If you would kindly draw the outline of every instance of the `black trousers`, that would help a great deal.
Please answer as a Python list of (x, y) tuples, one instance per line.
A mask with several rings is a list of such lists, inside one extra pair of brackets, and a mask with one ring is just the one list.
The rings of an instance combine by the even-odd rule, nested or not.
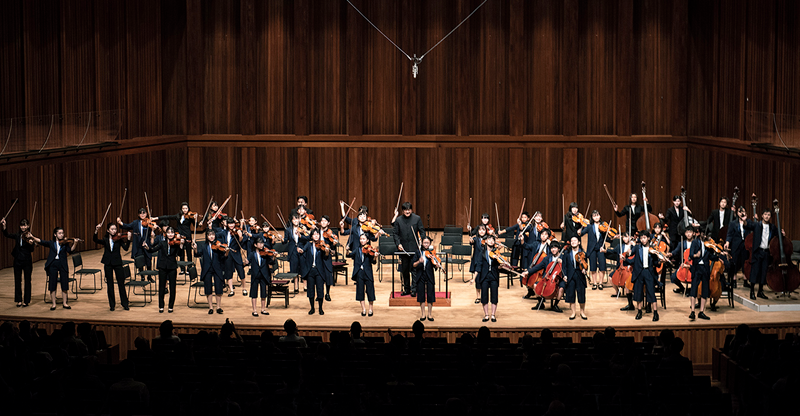
[(520, 260), (522, 253), (523, 248), (521, 244), (520, 245), (519, 240), (515, 240), (515, 242), (512, 247), (511, 258), (511, 265), (515, 267), (517, 266)]
[(413, 293), (417, 293), (416, 292), (417, 281), (416, 276), (412, 276), (412, 261), (413, 257), (411, 255), (399, 254), (400, 262), (400, 270), (402, 278), (403, 290), (407, 292), (409, 291)]
[(310, 300), (314, 300), (321, 301), (324, 299), (324, 279), (315, 266), (307, 275), (306, 278), (308, 282), (307, 287), (307, 296)]
[(164, 309), (164, 301), (166, 284), (169, 282), (169, 309), (173, 309), (175, 301), (177, 269), (172, 269), (168, 270), (164, 269), (159, 269), (159, 294), (159, 308)]
[[(15, 297), (15, 302), (22, 302), (29, 305), (31, 298), (31, 285), (32, 263), (19, 263), (15, 261), (14, 266)], [(24, 298), (23, 296), (22, 283), (23, 277), (24, 275)]]
[(123, 276), (123, 266), (104, 265), (104, 273), (106, 278), (109, 307), (114, 309), (116, 302), (114, 288), (114, 280), (115, 276), (120, 296), (120, 304), (124, 307), (128, 307), (128, 300), (125, 285), (125, 280)]
[(49, 279), (48, 290), (51, 291), (55, 291), (59, 283), (59, 276), (60, 278), (60, 285), (63, 292), (67, 292), (69, 289), (69, 270), (61, 270), (55, 267), (51, 267), (46, 270)]
[(224, 275), (225, 275), (224, 279), (228, 280), (233, 278), (234, 271), (237, 272), (241, 281), (244, 282), (245, 278), (245, 274), (244, 269), (242, 264), (236, 262), (232, 259), (228, 259), (225, 264)]
[[(191, 244), (184, 244), (184, 249), (179, 251), (178, 256), (179, 254), (179, 259), (182, 261), (189, 261), (189, 262), (193, 261), (193, 250), (191, 246)], [(181, 267), (181, 271), (185, 273), (186, 272), (186, 268), (185, 267)]]

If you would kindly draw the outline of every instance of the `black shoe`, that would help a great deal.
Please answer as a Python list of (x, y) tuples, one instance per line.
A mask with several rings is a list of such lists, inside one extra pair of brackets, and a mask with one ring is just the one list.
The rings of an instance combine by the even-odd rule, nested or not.
[[(524, 294), (523, 299), (531, 299), (533, 296), (529, 293), (525, 295)], [(20, 306), (19, 304), (18, 307)]]
[(593, 285), (592, 288), (592, 290), (597, 290), (597, 285)]
[(480, 298), (476, 298), (474, 302), (476, 304), (480, 304), (481, 302)]
[(235, 294), (235, 290), (234, 292), (233, 290), (229, 292), (227, 296), (229, 297), (233, 297)]
[(420, 316), (419, 321), (423, 322), (427, 319), (424, 315), (423, 317), (421, 317)]
[(159, 308), (159, 313), (163, 313), (164, 311), (164, 309), (163, 308)]
[(743, 287), (746, 288), (752, 288), (752, 285), (748, 282), (750, 281), (745, 280), (743, 283)]
[(563, 311), (556, 305), (554, 305), (550, 307), (550, 310), (559, 313), (563, 313)]
[(417, 297), (416, 292), (412, 291), (411, 293), (410, 291), (410, 296), (412, 297), (416, 297), (416, 295)]
[(759, 291), (757, 295), (758, 298), (767, 299), (769, 299), (764, 293), (763, 291)]
[(619, 310), (623, 311), (630, 311), (636, 309), (631, 305), (627, 305)]
[(315, 312), (315, 308), (311, 308), (308, 313), (309, 315), (313, 315)]
[(366, 311), (362, 310), (361, 315), (362, 316), (366, 316)]
[(434, 318), (432, 317), (427, 317), (428, 321), (429, 321), (433, 322), (434, 320)]
[(208, 312), (208, 314), (212, 315), (214, 314), (214, 310), (213, 309), (209, 309)]
[(56, 310), (56, 307), (55, 306), (51, 306), (50, 309), (52, 311)]
[(482, 320), (482, 322), (488, 322), (489, 320), (489, 316), (487, 315), (486, 314)]
[(569, 317), (570, 320), (573, 320), (577, 317), (574, 315)]
[(645, 313), (650, 313), (652, 312), (652, 308), (650, 304), (646, 305), (645, 309)]
[(67, 310), (71, 309), (71, 306), (67, 305), (62, 305), (63, 310), (64, 309), (69, 309)]
[(751, 287), (750, 295), (750, 299), (752, 300), (756, 300), (756, 296), (754, 291)]
[(219, 314), (222, 314), (223, 313), (223, 309), (221, 308), (217, 308), (216, 312)]
[(115, 309), (116, 308), (112, 306), (111, 308), (110, 306), (110, 311), (114, 311)]
[(544, 303), (544, 299), (542, 298), (540, 298), (536, 306), (535, 306), (530, 309), (535, 310), (540, 310)]
[(168, 313), (173, 313), (173, 308), (169, 308), (168, 311)]
[(22, 307), (28, 307), (29, 305), (29, 303), (24, 303), (23, 302)]
[(711, 305), (709, 309), (714, 312), (718, 310), (717, 306), (715, 305)]
[(597, 285), (597, 286), (599, 290), (603, 290), (604, 286), (601, 284)]
[(654, 311), (654, 315), (653, 316), (652, 321), (654, 321), (654, 322), (659, 320), (659, 316), (657, 311)]
[(329, 294), (326, 294), (325, 297), (325, 301), (326, 301), (330, 302), (331, 300), (331, 298)]
[(580, 314), (581, 319), (586, 320), (589, 318), (583, 314)]
[(130, 307), (127, 305), (123, 305), (123, 309), (126, 310), (130, 310)]
[(167, 294), (169, 294), (169, 289), (167, 288), (166, 287), (164, 293)]
[(696, 320), (695, 319), (695, 313), (696, 312), (692, 311), (689, 316), (689, 319), (692, 321)]
[(259, 317), (259, 314), (256, 312), (252, 312), (252, 316), (257, 317)]
[(402, 296), (406, 296), (410, 295), (410, 292), (408, 292), (404, 291), (403, 293), (402, 291), (400, 295)]
[(674, 290), (673, 288), (673, 293), (679, 294), (683, 294), (685, 290), (686, 289), (680, 288), (675, 288)]
[(698, 315), (698, 318), (705, 320), (710, 320), (710, 319), (704, 312), (700, 312)]
[(368, 317), (372, 317), (374, 314), (374, 312), (373, 311), (369, 311), (368, 313)]
[(263, 315), (270, 315), (269, 311), (265, 310), (262, 310), (261, 313)]
[(636, 320), (640, 320), (642, 317), (642, 311), (640, 310), (639, 309), (635, 317)]
[(492, 321), (490, 322), (497, 322), (496, 318), (493, 314), (490, 320)]

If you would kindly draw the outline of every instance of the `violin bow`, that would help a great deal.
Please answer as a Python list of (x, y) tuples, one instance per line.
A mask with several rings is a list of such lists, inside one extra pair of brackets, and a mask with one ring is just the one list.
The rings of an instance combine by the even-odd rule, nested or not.
[(499, 212), (498, 207), (496, 202), (494, 203), (495, 207), (497, 224), (497, 231), (498, 233), (500, 229), (499, 216)]
[(396, 208), (395, 211), (397, 211), (399, 210), (400, 202), (402, 196), (402, 192), (404, 187), (404, 182), (401, 182), (401, 185), (397, 200)]
[(471, 216), (472, 202), (472, 198), (470, 197), (469, 211), (468, 212), (467, 216), (468, 224), (468, 228), (472, 228), (470, 227), (469, 227), (471, 223)]
[(274, 230), (275, 230), (275, 228), (267, 218), (262, 214), (260, 214), (261, 216), (265, 221), (268, 225), (268, 226)]
[(109, 203), (106, 211), (103, 218), (100, 223), (100, 224), (104, 224), (111, 207), (112, 203)]
[(146, 201), (146, 206), (148, 213), (148, 217), (152, 217), (148, 199), (146, 192), (144, 192), (144, 194)]
[(12, 205), (6, 214), (2, 219), (5, 220), (12, 211), (14, 207), (18, 201), (18, 198), (16, 198)]
[(32, 230), (33, 223), (35, 218), (38, 201), (35, 201), (34, 207), (33, 210), (31, 217), (31, 220), (29, 226), (29, 233), (31, 229)]
[(120, 212), (118, 218), (121, 218), (123, 213), (124, 207), (125, 202), (127, 194), (127, 188), (126, 186), (124, 193), (121, 205)]
[[(213, 194), (207, 205), (207, 208), (202, 218), (203, 222), (206, 220), (208, 212), (210, 209), (211, 204), (213, 201)], [(196, 227), (197, 221), (195, 221), (195, 230), (196, 232)]]
[(613, 198), (612, 197), (608, 189), (606, 184), (603, 184), (605, 190), (609, 199), (612, 204), (612, 207), (617, 205)]
[(212, 221), (216, 219), (225, 207), (231, 198), (231, 195), (229, 195), (229, 196), (223, 203), (219, 208), (212, 218)]
[(524, 207), (526, 202), (526, 198), (523, 198), (523, 200), (520, 212), (518, 216), (518, 219), (521, 219), (521, 215), (524, 210)]
[(588, 217), (589, 209), (591, 205), (591, 201), (590, 200), (587, 206), (586, 213), (584, 216), (584, 218), (587, 218)]
[(238, 210), (238, 203), (239, 197), (237, 192), (236, 197), (235, 208), (233, 212), (234, 214), (234, 220), (235, 218), (235, 211)]
[[(349, 213), (352, 209), (352, 211), (357, 213), (357, 211), (350, 205), (346, 203), (343, 203), (348, 207), (348, 211), (346, 212), (346, 216), (349, 216)], [(355, 202), (355, 198), (354, 197), (351, 203), (353, 203)]]
[(276, 207), (278, 210), (278, 214), (277, 212), (278, 217), (282, 224), (285, 230), (287, 227), (286, 223), (284, 220), (282, 216), (280, 207), (277, 204)]

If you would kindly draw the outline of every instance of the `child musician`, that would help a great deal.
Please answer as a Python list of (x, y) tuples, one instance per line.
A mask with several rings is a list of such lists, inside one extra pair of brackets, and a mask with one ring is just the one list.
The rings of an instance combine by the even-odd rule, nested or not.
[[(376, 264), (378, 255), (370, 246), (369, 240), (366, 234), (362, 234), (359, 238), (360, 248), (352, 252), (352, 256), (354, 260), (353, 269), (353, 277), (356, 282), (356, 300), (359, 301), (362, 308), (361, 316), (373, 316), (373, 305), (375, 298), (374, 282), (372, 264)], [(367, 313), (365, 302), (365, 291), (370, 310)]]
[(159, 275), (159, 313), (164, 313), (164, 300), (167, 284), (169, 282), (169, 301), (168, 312), (172, 314), (174, 306), (176, 293), (177, 263), (177, 257), (183, 250), (185, 239), (177, 235), (174, 228), (168, 227), (163, 235), (156, 236), (152, 234), (149, 246), (148, 251), (152, 253), (158, 253), (157, 258), (156, 265)]
[(117, 224), (124, 230), (131, 230), (133, 235), (132, 239), (131, 258), (135, 260), (138, 256), (144, 256), (145, 262), (144, 269), (151, 270), (152, 255), (143, 248), (143, 243), (149, 239), (151, 231), (149, 227), (144, 224), (145, 220), (153, 220), (148, 218), (147, 210), (141, 207), (138, 211), (138, 219), (130, 223), (126, 224), (122, 222), (121, 218), (117, 218)]
[(758, 283), (758, 297), (764, 299), (769, 299), (763, 292), (763, 287), (766, 281), (767, 268), (771, 258), (769, 250), (769, 245), (774, 237), (780, 238), (778, 231), (776, 226), (770, 223), (771, 217), (771, 211), (767, 209), (762, 212), (761, 221), (748, 221), (744, 229), (753, 231), (753, 245), (751, 259), (752, 264), (750, 278), (750, 298), (755, 300), (756, 296), (754, 292)]
[[(538, 234), (538, 240), (532, 240), (526, 245), (525, 249), (531, 253), (530, 260), (525, 264), (523, 264), (526, 270), (530, 269), (542, 261), (548, 254), (548, 247), (550, 243), (550, 238), (551, 230), (544, 228)], [(527, 294), (522, 297), (525, 299), (529, 299), (535, 297), (535, 292), (529, 285), (527, 289)]]
[[(555, 241), (552, 241), (547, 244), (540, 244), (540, 250), (547, 250), (549, 246), (549, 254), (546, 254), (544, 261), (541, 261), (534, 265), (522, 274), (531, 275), (541, 271), (545, 274), (556, 263), (560, 262), (558, 254), (561, 249), (561, 244)], [(558, 293), (551, 301), (550, 310), (559, 313), (564, 313), (558, 306), (561, 298), (564, 294), (566, 283), (563, 278), (558, 278)], [(533, 310), (540, 310), (543, 306), (545, 301), (544, 297), (540, 297), (537, 305), (531, 308)], [(549, 238), (549, 230), (545, 229), (541, 234), (541, 238), (545, 239)], [(537, 283), (542, 285), (542, 282)]]
[(193, 241), (192, 246), (195, 251), (194, 256), (200, 258), (201, 266), (201, 279), (204, 283), (204, 291), (207, 297), (209, 309), (208, 314), (214, 314), (214, 298), (216, 301), (216, 312), (222, 315), (221, 299), (223, 291), (223, 281), (224, 277), (222, 259), (228, 254), (227, 250), (221, 248), (215, 249), (213, 246), (216, 240), (216, 234), (213, 229), (206, 230), (205, 243), (203, 246), (199, 246)]
[[(302, 275), (301, 264), (301, 258), (300, 254), (302, 253), (301, 247), (305, 245), (308, 240), (308, 237), (301, 234), (299, 229), (300, 217), (295, 214), (291, 216), (291, 224), (285, 228), (283, 241), (286, 245), (287, 255), (289, 265), (290, 273), (298, 276)], [(294, 294), (299, 292), (299, 277), (293, 277), (294, 289)]]
[(475, 304), (479, 304), (481, 301), (481, 290), (480, 285), (475, 283), (478, 274), (477, 267), (480, 260), (481, 253), (483, 250), (483, 245), (484, 239), (487, 234), (487, 229), (485, 224), (481, 224), (475, 228), (476, 234), (470, 237), (470, 243), (473, 247), (473, 250), (471, 259), (469, 272), (471, 273), (472, 278), (468, 284), (475, 284), (476, 294)]
[(235, 296), (233, 277), (234, 270), (237, 272), (244, 288), (246, 283), (246, 275), (244, 271), (242, 253), (246, 247), (248, 238), (243, 234), (242, 230), (235, 229), (236, 225), (236, 221), (232, 217), (228, 217), (223, 221), (227, 228), (215, 228), (216, 238), (229, 247), (228, 256), (222, 261), (223, 267), (224, 278), (229, 290), (228, 297)]
[(573, 321), (576, 317), (576, 298), (580, 308), (580, 317), (585, 320), (588, 319), (585, 313), (586, 276), (576, 261), (576, 256), (581, 251), (579, 238), (576, 234), (569, 239), (570, 249), (564, 252), (561, 258), (564, 275), (564, 281), (566, 282), (565, 295), (565, 300), (570, 306), (572, 313), (569, 319)]
[(68, 302), (69, 276), (69, 270), (67, 260), (68, 255), (74, 251), (78, 243), (82, 239), (74, 238), (71, 246), (67, 246), (69, 240), (65, 240), (65, 233), (62, 227), (56, 227), (53, 232), (53, 241), (35, 239), (36, 243), (49, 248), (48, 256), (44, 268), (49, 280), (48, 289), (50, 294), (52, 305), (50, 309), (52, 311), (56, 309), (56, 288), (60, 279), (60, 283), (62, 291), (62, 307), (65, 309), (72, 309)]
[(256, 309), (258, 296), (260, 291), (261, 303), (261, 309), (260, 313), (264, 315), (269, 315), (267, 304), (267, 287), (271, 282), (271, 271), (272, 266), (275, 262), (274, 256), (266, 255), (261, 255), (261, 251), (265, 248), (266, 242), (264, 238), (260, 236), (254, 240), (253, 246), (253, 250), (250, 251), (245, 263), (250, 265), (251, 277), (250, 295), (252, 307), (252, 316), (256, 317), (260, 316)]
[[(423, 236), (421, 243), (421, 248), (417, 249), (412, 260), (412, 266), (416, 268), (417, 272), (417, 283), (416, 294), (417, 300), (420, 306), (420, 312), (421, 314), (420, 321), (428, 320), (433, 321), (432, 312), (432, 308), (435, 301), (435, 280), (434, 271), (436, 268), (435, 263), (426, 257), (425, 252), (428, 251), (431, 243), (431, 238), (427, 236)], [(427, 315), (424, 313), (427, 305)]]
[(658, 264), (658, 257), (652, 253), (649, 245), (650, 235), (643, 231), (639, 236), (640, 245), (632, 249), (632, 252), (620, 257), (620, 261), (627, 265), (632, 266), (632, 280), (634, 284), (633, 293), (633, 299), (636, 303), (637, 313), (635, 319), (639, 321), (642, 317), (642, 305), (644, 298), (643, 289), (647, 291), (647, 302), (651, 304), (653, 309), (653, 321), (659, 321), (655, 291), (657, 279), (655, 269)]
[(724, 249), (730, 250), (731, 258), (728, 271), (728, 277), (733, 288), (737, 288), (737, 281), (736, 276), (739, 270), (744, 266), (744, 262), (747, 261), (748, 252), (745, 248), (744, 240), (752, 231), (746, 229), (747, 222), (747, 213), (745, 207), (741, 206), (737, 208), (737, 218), (730, 223)]
[[(617, 242), (612, 243), (608, 248), (604, 247), (600, 249), (601, 253), (605, 253), (606, 256), (612, 258), (617, 258), (622, 254), (630, 252), (630, 251), (633, 246), (630, 235), (626, 232), (621, 234), (620, 238), (621, 244)], [(624, 283), (620, 286), (615, 285), (613, 281), (614, 271), (611, 275), (612, 279), (612, 284), (614, 288), (614, 294), (610, 295), (613, 297), (617, 297), (625, 291), (625, 287)], [(619, 310), (623, 311), (635, 310), (632, 301), (632, 293), (628, 292), (626, 295), (628, 304)]]
[(118, 230), (117, 225), (113, 223), (109, 223), (106, 228), (107, 232), (106, 236), (103, 240), (98, 237), (98, 233), (103, 224), (97, 224), (93, 238), (93, 240), (96, 244), (104, 246), (104, 250), (101, 262), (104, 266), (104, 273), (106, 278), (108, 299), (110, 310), (114, 312), (116, 302), (114, 288), (114, 278), (116, 277), (120, 298), (120, 302), (124, 310), (129, 310), (129, 306), (123, 273), (123, 263), (121, 255), (121, 250), (128, 250), (130, 246), (130, 239), (132, 234), (129, 230), (125, 236), (118, 236)]
[[(335, 254), (336, 240), (332, 232), (329, 228), (330, 222), (330, 217), (327, 215), (322, 215), (318, 223), (320, 228), (320, 234), (321, 238), (330, 248), (334, 250), (333, 254)], [(325, 301), (331, 302), (330, 289), (333, 284), (333, 273), (329, 273), (325, 275)], [(326, 269), (332, 270), (333, 255), (329, 255), (326, 260)], [(325, 237), (326, 233), (330, 235), (330, 237)]]
[(591, 215), (591, 221), (590, 225), (582, 229), (579, 235), (581, 236), (589, 234), (586, 251), (591, 275), (592, 286), (592, 290), (598, 289), (603, 290), (603, 276), (606, 271), (606, 263), (605, 254), (601, 250), (604, 246), (605, 233), (600, 231), (601, 219), (600, 213), (595, 209)]
[(578, 206), (576, 202), (572, 202), (569, 206), (569, 211), (564, 214), (563, 222), (559, 225), (563, 231), (562, 234), (562, 239), (566, 244), (570, 244), (570, 241), (573, 236), (579, 236), (579, 231), (582, 225), (572, 220), (572, 217), (578, 215)]
[[(174, 220), (178, 223), (174, 228), (177, 234), (185, 238), (192, 235), (192, 229), (195, 225), (195, 221), (197, 221), (197, 227), (203, 226), (199, 221), (198, 214), (190, 211), (190, 205), (186, 202), (182, 202), (180, 208), (180, 213), (173, 215), (164, 215), (156, 217), (153, 217), (153, 220)], [(192, 262), (192, 250), (190, 244), (184, 244), (184, 249), (179, 252), (179, 259), (182, 261)], [(181, 266), (181, 274), (185, 274), (186, 270), (185, 266)]]
[(699, 239), (695, 239), (691, 242), (690, 251), (690, 257), (692, 261), (691, 271), (692, 277), (691, 295), (689, 300), (691, 311), (689, 319), (695, 321), (695, 307), (698, 288), (698, 284), (702, 283), (701, 304), (701, 308), (697, 317), (706, 320), (710, 319), (704, 312), (709, 296), (710, 265), (711, 257), (711, 252), (705, 248), (704, 242)]
[[(526, 232), (530, 235), (528, 223), (529, 223), (529, 215), (528, 211), (523, 211), (521, 215), (517, 220), (517, 224), (499, 231), (499, 235), (513, 232), (514, 242), (512, 246), (511, 261), (511, 266), (516, 267), (523, 256), (523, 246), (527, 241), (523, 233)], [(527, 265), (525, 261), (523, 257), (523, 265)]]
[(320, 235), (319, 229), (313, 229), (310, 234), (311, 238), (299, 252), (304, 255), (303, 277), (308, 282), (308, 289), (307, 294), (310, 305), (309, 315), (313, 315), (315, 311), (314, 301), (316, 300), (319, 306), (319, 315), (324, 315), (323, 304), (324, 283), (327, 275), (332, 273), (332, 269), (329, 269), (328, 257), (330, 256), (330, 247), (325, 245)]
[[(490, 215), (487, 213), (483, 213), (481, 217), (481, 222), (478, 226), (483, 225), (486, 229), (487, 234), (494, 235), (495, 233), (494, 227), (491, 226), (490, 221)], [(467, 228), (471, 237), (472, 236), (476, 235), (479, 227), (472, 228), (469, 224)]]
[(477, 267), (479, 271), (478, 281), (481, 287), (481, 302), (483, 306), (484, 315), (483, 322), (486, 322), (490, 319), (489, 304), (491, 300), (491, 321), (496, 323), (496, 313), (498, 301), (499, 271), (500, 262), (496, 258), (492, 258), (491, 253), (497, 249), (494, 236), (489, 235), (485, 238), (484, 247), (480, 256), (480, 261)]

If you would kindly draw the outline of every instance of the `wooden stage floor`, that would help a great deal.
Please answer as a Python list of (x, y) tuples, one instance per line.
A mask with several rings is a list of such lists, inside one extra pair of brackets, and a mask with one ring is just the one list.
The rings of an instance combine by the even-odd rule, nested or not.
[[(325, 315), (308, 316), (309, 303), (302, 290), (290, 300), (288, 309), (283, 307), (283, 299), (272, 303), (269, 316), (253, 317), (249, 297), (243, 296), (241, 288), (237, 287), (235, 297), (223, 296), (222, 304), (225, 314), (207, 315), (207, 309), (191, 309), (186, 307), (189, 285), (178, 285), (175, 313), (158, 313), (157, 300), (143, 308), (132, 307), (130, 311), (125, 311), (118, 305), (115, 312), (109, 311), (105, 287), (95, 294), (80, 294), (78, 301), (71, 301), (72, 310), (64, 310), (60, 306), (54, 311), (49, 310), (50, 302), (43, 302), (45, 279), (43, 268), (44, 261), (34, 263), (32, 301), (28, 308), (16, 308), (13, 296), (13, 268), (0, 270), (0, 284), (4, 289), (0, 294), (0, 319), (68, 320), (127, 324), (156, 324), (166, 319), (172, 319), (176, 326), (219, 326), (229, 317), (241, 328), (279, 327), (288, 318), (294, 319), (302, 330), (346, 329), (354, 321), (360, 321), (366, 331), (380, 331), (389, 328), (408, 329), (419, 314), (419, 307), (389, 307), (392, 273), (389, 265), (383, 265), (383, 282), (376, 282), (375, 316), (362, 318), (360, 305), (355, 300), (355, 286), (350, 282), (346, 286), (340, 278), (339, 285), (331, 288), (332, 302), (324, 302)], [(733, 327), (741, 323), (770, 325), (800, 322), (800, 312), (756, 312), (736, 303), (734, 308), (727, 307), (727, 300), (720, 299), (718, 312), (707, 312), (711, 321), (689, 321), (689, 299), (672, 292), (673, 285), (669, 284), (666, 293), (667, 309), (659, 311), (660, 321), (652, 323), (650, 314), (639, 321), (635, 320), (635, 312), (618, 310), (626, 304), (625, 298), (612, 298), (612, 288), (607, 286), (604, 290), (587, 290), (586, 312), (589, 320), (569, 320), (567, 305), (561, 302), (564, 313), (557, 313), (546, 310), (531, 311), (536, 302), (521, 298), (526, 292), (516, 280), (511, 288), (507, 289), (505, 279), (501, 280), (496, 323), (481, 321), (483, 314), (481, 306), (474, 303), (476, 297), (474, 287), (463, 282), (461, 271), (454, 270), (449, 284), (452, 300), (452, 307), (434, 307), (434, 322), (425, 321), (426, 328), (445, 330), (475, 330), (483, 325), (502, 331), (524, 331), (544, 328), (561, 329), (600, 329), (610, 325), (619, 328), (632, 327), (659, 330), (665, 328)], [(100, 250), (82, 252), (85, 267), (102, 269)], [(395, 273), (396, 287), (399, 291), (399, 273)], [(141, 296), (132, 297), (137, 301)]]

